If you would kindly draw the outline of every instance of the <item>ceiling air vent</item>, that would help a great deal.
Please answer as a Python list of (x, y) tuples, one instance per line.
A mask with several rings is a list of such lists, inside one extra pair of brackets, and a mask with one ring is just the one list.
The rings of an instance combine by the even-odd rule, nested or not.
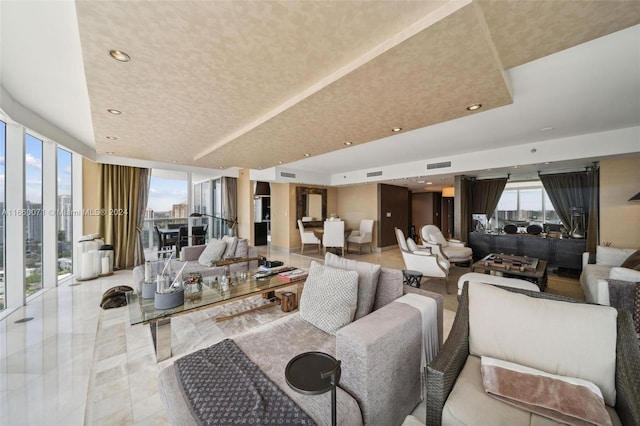
[(383, 172), (381, 171), (377, 171), (373, 172), (368, 172), (366, 176), (369, 177), (373, 177), (382, 176)]
[(451, 161), (447, 161), (445, 162), (433, 163), (427, 164), (427, 170), (452, 167), (451, 166)]
[(296, 178), (296, 174), (287, 172), (280, 172), (280, 176), (282, 177), (289, 178)]

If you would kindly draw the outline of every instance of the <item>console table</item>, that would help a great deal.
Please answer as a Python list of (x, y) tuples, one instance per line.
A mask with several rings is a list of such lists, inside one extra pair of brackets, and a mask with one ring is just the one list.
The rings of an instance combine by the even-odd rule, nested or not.
[(474, 259), (478, 260), (492, 253), (501, 253), (532, 257), (547, 261), (548, 265), (577, 270), (582, 270), (582, 254), (586, 249), (586, 239), (568, 239), (548, 238), (526, 234), (493, 234), (478, 232), (470, 232), (468, 244), (473, 250)]

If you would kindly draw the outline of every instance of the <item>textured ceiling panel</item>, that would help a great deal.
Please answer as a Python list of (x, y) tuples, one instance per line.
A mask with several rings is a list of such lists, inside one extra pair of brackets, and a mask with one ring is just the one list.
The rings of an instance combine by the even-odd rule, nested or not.
[(493, 53), (491, 42), (484, 30), (482, 19), (474, 5), (469, 5), (416, 35), (262, 125), (221, 148), (197, 163), (202, 166), (229, 166), (235, 164), (243, 164), (251, 168), (264, 168), (301, 159), (304, 153), (315, 155), (343, 148), (345, 142), (362, 143), (391, 135), (392, 127), (400, 127), (406, 131), (468, 115), (467, 106), (476, 102), (482, 103), (485, 110), (511, 103), (510, 93), (497, 57)]
[(517, 66), (639, 23), (640, 19), (640, 0), (621, 1), (562, 1), (558, 0), (530, 1), (478, 0), (505, 69)]
[[(221, 138), (233, 133), (408, 26), (445, 2), (393, 2), (385, 1), (363, 2), (218, 2), (120, 2), (80, 1), (77, 5), (80, 29), (98, 151), (115, 151), (119, 154), (146, 159), (152, 154), (158, 160), (176, 159), (180, 162), (189, 162), (194, 153), (201, 151)], [(117, 63), (106, 54), (111, 49), (120, 49), (132, 55), (131, 63)], [(123, 116), (114, 117), (104, 113), (108, 107), (123, 110)], [(118, 142), (105, 141), (105, 136), (116, 134)], [(186, 149), (175, 154), (176, 143)], [(149, 144), (154, 147), (154, 153), (148, 151)]]
[[(484, 105), (478, 113), (513, 102), (503, 70), (640, 22), (640, 1), (506, 1), (502, 0), (400, 1), (118, 1), (78, 0), (76, 5), (97, 153), (113, 152), (118, 156), (210, 167), (238, 167), (263, 168), (298, 160), (306, 153), (314, 155), (343, 148), (346, 140), (358, 145), (390, 135), (392, 126), (410, 130), (468, 115), (465, 106), (476, 101)], [(125, 50), (133, 59), (127, 63), (115, 62), (108, 54), (109, 49)], [(105, 112), (110, 107), (124, 112), (118, 117)], [(403, 41), (401, 34), (416, 34)], [(428, 20), (432, 25), (416, 28)], [(118, 137), (114, 142), (106, 139), (110, 135)]]

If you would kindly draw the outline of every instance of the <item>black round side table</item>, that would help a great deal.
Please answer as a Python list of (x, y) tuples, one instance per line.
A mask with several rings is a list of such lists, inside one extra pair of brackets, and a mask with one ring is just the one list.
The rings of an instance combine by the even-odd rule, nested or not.
[(412, 270), (403, 270), (404, 282), (407, 285), (412, 286), (420, 289), (420, 285), (423, 274), (418, 271)]
[(291, 359), (287, 365), (285, 371), (285, 377), (287, 382), (291, 388), (301, 393), (309, 395), (321, 394), (331, 390), (332, 418), (332, 425), (336, 425), (336, 387), (339, 381), (341, 373), (340, 362), (330, 355), (322, 352), (307, 352), (298, 355)]

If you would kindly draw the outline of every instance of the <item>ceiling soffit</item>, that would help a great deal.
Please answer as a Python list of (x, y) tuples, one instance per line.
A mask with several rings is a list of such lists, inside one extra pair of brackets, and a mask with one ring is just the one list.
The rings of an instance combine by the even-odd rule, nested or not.
[(305, 153), (316, 155), (346, 147), (343, 142), (363, 143), (389, 136), (393, 127), (399, 127), (407, 131), (471, 114), (465, 107), (476, 102), (481, 102), (485, 110), (512, 103), (508, 84), (478, 9), (472, 3), (429, 27), (268, 121), (225, 145), (195, 163), (201, 166), (225, 167), (235, 164), (242, 164), (250, 168), (265, 168), (301, 159)]
[(478, 0), (488, 27), (505, 69), (511, 68), (583, 43), (634, 25), (640, 22), (640, 1), (524, 1)]
[[(391, 127), (399, 126), (407, 131), (471, 114), (463, 108), (473, 102), (482, 102), (484, 111), (513, 102), (503, 70), (640, 22), (640, 1), (479, 1), (467, 5), (317, 91), (275, 115), (274, 111), (349, 63), (429, 15), (436, 16), (456, 1), (244, 2), (229, 1), (133, 2), (76, 1), (76, 5), (97, 153), (114, 152), (119, 156), (208, 167), (239, 167), (264, 168), (301, 159), (304, 153), (315, 155), (344, 148), (344, 142), (363, 143), (389, 136)], [(108, 56), (109, 49), (124, 49), (134, 58), (128, 63), (118, 63)], [(121, 109), (124, 114), (115, 117), (105, 112), (109, 108)], [(273, 117), (257, 125), (251, 125), (272, 113)], [(118, 136), (118, 141), (106, 141), (108, 135)], [(216, 150), (212, 148), (228, 140), (232, 140)]]
[[(98, 152), (115, 151), (120, 155), (142, 158), (169, 159), (190, 163), (195, 153), (200, 152), (226, 136), (234, 133), (333, 72), (447, 3), (443, 1), (414, 1), (402, 2), (374, 1), (324, 2), (320, 1), (250, 2), (225, 1), (207, 2), (119, 2), (77, 1), (78, 19)], [(124, 64), (113, 61), (107, 54), (110, 49), (124, 50), (132, 56), (131, 62)], [(104, 113), (109, 108), (121, 109), (123, 114), (115, 118)], [(120, 138), (115, 142), (104, 141), (105, 136), (115, 134)], [(175, 153), (177, 143), (184, 149)]]

